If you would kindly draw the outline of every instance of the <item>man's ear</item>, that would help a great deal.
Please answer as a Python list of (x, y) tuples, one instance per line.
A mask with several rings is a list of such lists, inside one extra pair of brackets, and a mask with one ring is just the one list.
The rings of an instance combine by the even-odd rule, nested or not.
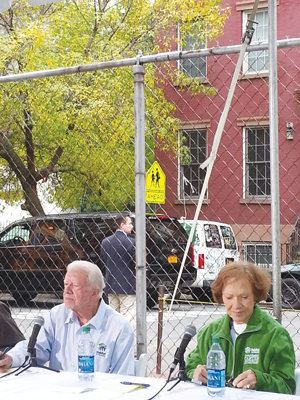
[(99, 297), (100, 289), (97, 287), (95, 287), (93, 291), (93, 295), (97, 297)]

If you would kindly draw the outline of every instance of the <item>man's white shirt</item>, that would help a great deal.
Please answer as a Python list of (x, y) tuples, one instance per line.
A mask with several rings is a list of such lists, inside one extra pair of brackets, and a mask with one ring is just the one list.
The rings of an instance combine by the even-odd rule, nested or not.
[[(130, 323), (120, 314), (110, 307), (102, 300), (95, 316), (85, 325), (90, 327), (90, 333), (95, 346), (95, 371), (128, 375), (134, 375), (134, 335)], [(41, 329), (37, 339), (36, 350), (37, 363), (43, 365), (49, 360), (49, 367), (59, 370), (73, 371), (77, 371), (78, 365), (78, 343), (82, 332), (82, 328), (77, 317), (72, 310), (66, 308), (64, 304), (53, 307), (45, 319), (45, 324)], [(19, 343), (11, 350), (7, 353), (13, 358), (13, 367), (20, 366), (24, 361), (27, 349), (28, 341), (26, 340)]]

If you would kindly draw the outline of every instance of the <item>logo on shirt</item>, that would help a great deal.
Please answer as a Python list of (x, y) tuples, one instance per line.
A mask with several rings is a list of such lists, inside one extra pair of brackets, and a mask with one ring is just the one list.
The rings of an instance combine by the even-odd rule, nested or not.
[(246, 347), (245, 349), (244, 364), (258, 364), (259, 360), (259, 350), (258, 348), (254, 348)]
[(108, 346), (103, 343), (99, 343), (101, 344), (98, 344), (98, 346), (97, 350), (96, 355), (103, 357), (106, 357), (107, 347)]

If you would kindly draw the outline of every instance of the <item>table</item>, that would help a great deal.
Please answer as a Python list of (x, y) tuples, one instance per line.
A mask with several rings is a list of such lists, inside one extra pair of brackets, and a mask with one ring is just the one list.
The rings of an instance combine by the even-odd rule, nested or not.
[[(111, 374), (97, 373), (94, 381), (90, 382), (83, 382), (78, 380), (77, 373), (73, 372), (63, 372), (57, 373), (38, 368), (32, 368), (18, 376), (13, 375), (0, 379), (0, 389), (1, 399), (11, 400), (15, 399), (30, 400), (86, 400), (112, 400), (116, 399), (123, 400), (146, 400), (153, 396), (165, 383), (165, 379), (136, 377)], [(186, 382), (180, 382), (173, 390), (168, 392), (167, 389), (174, 383), (168, 383), (168, 385), (155, 399), (165, 399), (180, 400), (184, 399), (194, 400), (198, 399), (205, 400), (213, 400), (208, 394), (205, 387)], [(225, 395), (222, 399), (239, 400), (293, 400), (300, 399), (300, 396), (294, 396), (263, 392), (230, 388), (226, 388)], [(120, 384), (121, 381), (127, 381), (139, 383), (148, 383), (152, 386), (125, 393), (129, 390), (135, 387)], [(86, 389), (93, 389), (89, 391), (83, 392)]]

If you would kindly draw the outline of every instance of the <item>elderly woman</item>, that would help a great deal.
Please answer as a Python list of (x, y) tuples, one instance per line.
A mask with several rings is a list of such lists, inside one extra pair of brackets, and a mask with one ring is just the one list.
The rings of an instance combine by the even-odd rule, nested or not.
[(294, 370), (295, 366), (295, 358), (292, 340), (286, 330), (268, 314), (260, 309), (256, 303), (266, 298), (270, 285), (270, 277), (268, 273), (256, 266), (249, 263), (236, 262), (227, 265), (221, 270), (217, 278), (212, 285), (212, 291), (215, 301), (220, 304), (224, 303), (227, 313), (221, 318), (212, 322), (200, 330), (197, 337), (197, 348), (189, 354), (186, 361), (186, 372), (189, 377), (207, 384), (206, 356), (212, 344), (212, 337), (219, 337), (220, 343), (226, 357), (226, 379), (231, 381), (235, 387), (239, 388), (290, 394), (294, 394), (295, 388)]

